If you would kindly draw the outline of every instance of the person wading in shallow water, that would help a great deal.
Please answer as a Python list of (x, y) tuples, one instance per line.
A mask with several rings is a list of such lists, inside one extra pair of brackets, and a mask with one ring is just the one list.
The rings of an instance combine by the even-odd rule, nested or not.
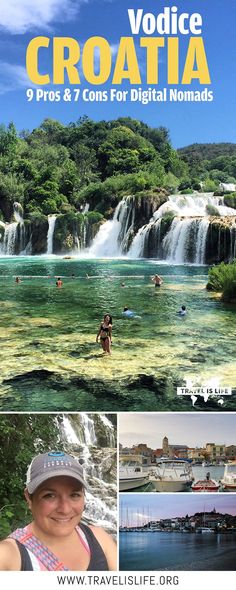
[(160, 287), (162, 285), (163, 281), (163, 280), (160, 276), (156, 274), (152, 279), (151, 279), (155, 286), (156, 287)]
[(103, 321), (100, 326), (96, 338), (96, 342), (98, 342), (98, 338), (100, 337), (100, 341), (103, 351), (109, 354), (111, 353), (111, 345), (112, 339), (111, 341), (112, 333), (112, 318), (110, 314), (106, 314), (104, 317)]
[(60, 451), (53, 451), (35, 456), (27, 470), (25, 497), (33, 517), (31, 522), (23, 528), (16, 529), (9, 537), (0, 543), (0, 571), (57, 571), (61, 570), (82, 571), (116, 570), (116, 546), (111, 536), (101, 527), (83, 524), (81, 521), (85, 504), (85, 484), (82, 466), (75, 458)]
[(63, 283), (60, 277), (59, 276), (56, 282), (56, 286), (59, 288), (61, 288), (63, 284)]

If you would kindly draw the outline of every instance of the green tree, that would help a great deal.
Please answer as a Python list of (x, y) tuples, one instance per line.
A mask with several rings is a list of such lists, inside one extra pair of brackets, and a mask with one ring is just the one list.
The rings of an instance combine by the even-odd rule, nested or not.
[(21, 414), (15, 414), (7, 415), (2, 414), (0, 421), (0, 538), (5, 537), (12, 530), (18, 526), (24, 526), (29, 520), (29, 514), (27, 510), (27, 506), (23, 496), (25, 485), (25, 479), (27, 467), (35, 454), (57, 448), (58, 432), (58, 424), (54, 415)]

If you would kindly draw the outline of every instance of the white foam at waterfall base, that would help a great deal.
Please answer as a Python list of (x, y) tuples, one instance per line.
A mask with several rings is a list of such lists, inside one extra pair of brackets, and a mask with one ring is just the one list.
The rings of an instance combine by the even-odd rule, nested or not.
[(117, 242), (120, 230), (120, 224), (118, 220), (109, 220), (102, 225), (99, 230), (89, 250), (89, 255), (96, 257), (112, 257), (119, 256), (119, 250), (117, 244)]

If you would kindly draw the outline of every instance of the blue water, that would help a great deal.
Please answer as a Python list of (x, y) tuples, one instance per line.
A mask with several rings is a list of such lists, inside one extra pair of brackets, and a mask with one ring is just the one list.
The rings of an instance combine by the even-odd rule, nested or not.
[[(229, 410), (235, 409), (234, 399), (227, 398), (221, 407), (216, 400), (207, 406), (202, 398), (193, 408), (191, 398), (176, 398), (176, 386), (184, 384), (186, 379), (192, 380), (194, 384), (203, 384), (214, 379), (222, 386), (233, 386), (236, 382), (236, 363), (234, 349), (236, 330), (236, 316), (234, 307), (222, 303), (213, 294), (206, 291), (207, 268), (194, 266), (171, 266), (152, 260), (112, 260), (70, 259), (43, 257), (8, 257), (0, 259), (0, 303), (1, 307), (0, 346), (0, 409), (7, 411), (95, 410), (174, 411), (202, 409)], [(100, 345), (96, 343), (96, 334), (105, 312), (113, 315), (113, 341), (111, 358), (104, 357)], [(121, 315), (125, 305), (134, 310), (140, 318), (128, 319)], [(165, 279), (160, 289), (156, 289), (150, 279), (156, 272)], [(181, 319), (176, 312), (184, 303), (187, 307), (187, 316)], [(63, 288), (57, 289), (55, 285), (55, 276), (63, 277)], [(15, 276), (21, 276), (21, 283), (15, 284)]]
[(236, 548), (236, 533), (216, 534), (177, 533), (173, 532), (135, 533), (126, 533), (122, 532), (119, 537), (120, 555), (120, 570), (134, 571), (177, 570), (236, 570), (235, 556)]

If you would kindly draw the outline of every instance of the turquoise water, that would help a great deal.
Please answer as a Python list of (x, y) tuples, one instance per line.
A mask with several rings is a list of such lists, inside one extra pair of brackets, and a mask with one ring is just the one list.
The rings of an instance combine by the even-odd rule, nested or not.
[(122, 532), (119, 537), (120, 557), (120, 570), (137, 571), (174, 570), (235, 570), (236, 533), (213, 534), (202, 534), (174, 532), (134, 533), (128, 533)]
[[(201, 396), (193, 406), (190, 397), (176, 397), (176, 387), (184, 384), (186, 379), (197, 385), (216, 383), (223, 387), (234, 386), (236, 382), (236, 362), (234, 353), (236, 329), (235, 307), (221, 303), (218, 297), (206, 291), (207, 268), (194, 266), (171, 266), (150, 260), (114, 260), (64, 259), (57, 257), (11, 257), (0, 259), (0, 290), (1, 312), (0, 338), (1, 346), (0, 409), (12, 411), (95, 410), (180, 410), (235, 410), (234, 397), (227, 398), (222, 407), (215, 399), (205, 403)], [(113, 343), (111, 357), (103, 355), (100, 345), (95, 342), (97, 331), (102, 318), (107, 311), (113, 315)], [(134, 310), (140, 318), (126, 319), (121, 314), (125, 305)], [(150, 279), (156, 272), (165, 279), (160, 289), (156, 289)], [(188, 309), (187, 317), (181, 318), (176, 312), (184, 303)], [(59, 290), (55, 285), (55, 276), (63, 277), (63, 286)], [(15, 284), (14, 276), (21, 276), (21, 283)]]

